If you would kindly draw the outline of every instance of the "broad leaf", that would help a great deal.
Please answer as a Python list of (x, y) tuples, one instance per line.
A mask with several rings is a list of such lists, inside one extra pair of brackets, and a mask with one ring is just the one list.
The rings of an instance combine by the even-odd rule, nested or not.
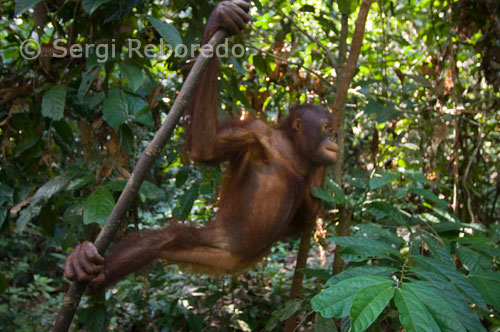
[(332, 237), (328, 238), (330, 241), (347, 248), (351, 248), (355, 251), (359, 253), (368, 257), (395, 255), (396, 256), (400, 256), (400, 252), (388, 244), (377, 240), (364, 237), (360, 236), (340, 236), (338, 237)]
[[(97, 77), (99, 71), (95, 70), (91, 70), (93, 71), (88, 71), (82, 74), (82, 78), (78, 89), (77, 96), (81, 101), (84, 97), (85, 97), (91, 86)], [(91, 109), (94, 107), (90, 107)]]
[(331, 194), (324, 189), (319, 187), (313, 187), (311, 191), (311, 193), (313, 196), (318, 198), (328, 203), (335, 203), (335, 200)]
[(40, 2), (42, 1), (40, 0), (16, 0), (15, 3), (15, 9), (14, 16), (17, 16), (21, 14), (25, 11), (31, 8)]
[(91, 194), (87, 199), (85, 204), (83, 218), (84, 224), (89, 224), (95, 222), (101, 225), (104, 225), (114, 206), (115, 202), (113, 196), (110, 191), (106, 188), (99, 188), (94, 190)]
[(398, 224), (403, 225), (407, 225), (406, 219), (402, 212), (398, 208), (386, 201), (376, 200), (367, 203), (364, 205), (369, 213), (373, 215), (378, 218), (391, 218), (395, 220)]
[(108, 96), (105, 100), (103, 106), (103, 117), (106, 122), (111, 127), (118, 133), (119, 126), (126, 122), (127, 116), (127, 103), (125, 93), (118, 89), (115, 89), (110, 92)]
[(56, 176), (40, 187), (37, 191), (33, 196), (29, 205), (21, 211), (20, 215), (17, 221), (17, 232), (22, 233), (28, 223), (31, 219), (39, 214), (43, 205), (54, 195), (65, 187), (68, 181), (68, 178), (63, 176)]
[(414, 187), (410, 187), (407, 191), (414, 194), (421, 196), (427, 200), (435, 203), (439, 205), (442, 209), (447, 209), (448, 203), (445, 201), (438, 198), (432, 191), (425, 189)]
[(92, 14), (97, 8), (103, 4), (108, 2), (112, 0), (82, 0), (82, 6), (85, 11), (90, 14)]
[(199, 184), (195, 184), (189, 188), (184, 194), (184, 195), (180, 197), (179, 202), (177, 206), (174, 211), (174, 216), (180, 220), (184, 220), (188, 217), (196, 199), (199, 193)]
[(166, 42), (174, 49), (179, 45), (183, 43), (182, 39), (177, 29), (173, 25), (159, 20), (151, 16), (147, 16), (147, 20), (148, 19), (155, 29)]
[(324, 318), (321, 314), (317, 314), (316, 317), (315, 323), (315, 327), (314, 331), (317, 332), (338, 332), (338, 330), (333, 319), (329, 318)]
[(458, 249), (458, 255), (461, 262), (468, 271), (474, 271), (489, 270), (491, 267), (491, 259), (487, 256), (481, 253), (472, 250), (461, 245)]
[(63, 118), (66, 99), (67, 87), (64, 85), (58, 85), (51, 88), (44, 93), (42, 101), (42, 115), (57, 121)]
[(465, 332), (466, 330), (460, 322), (450, 306), (441, 296), (437, 295), (431, 283), (427, 282), (414, 282), (405, 284), (406, 290), (411, 292), (423, 303), (434, 320), (442, 332)]
[(454, 266), (447, 265), (441, 262), (436, 259), (430, 257), (414, 256), (415, 261), (421, 266), (428, 270), (435, 271), (441, 274), (451, 280), (456, 287), (461, 290), (470, 301), (474, 303), (479, 307), (487, 310), (486, 304), (484, 300), (481, 296), (479, 292), (475, 289), (465, 277), (465, 276), (456, 270)]
[(126, 96), (129, 114), (133, 116), (139, 123), (143, 124), (148, 127), (154, 127), (154, 120), (151, 112), (149, 108), (149, 104), (141, 98), (131, 94), (125, 93)]
[(314, 296), (311, 301), (313, 311), (320, 312), (323, 317), (328, 318), (339, 318), (347, 316), (350, 311), (353, 299), (357, 292), (369, 286), (380, 284), (383, 285), (387, 283), (389, 279), (377, 276), (360, 276), (344, 280), (343, 280)]
[(135, 92), (142, 84), (144, 80), (144, 77), (142, 72), (141, 69), (140, 69), (133, 65), (128, 63), (121, 63), (119, 64), (120, 70), (131, 89)]
[(335, 195), (333, 195), (336, 204), (343, 205), (345, 204), (345, 195), (341, 187), (336, 183), (334, 181), (328, 180), (327, 182), (326, 180), (327, 189)]
[(374, 173), (370, 179), (370, 184), (369, 182), (370, 190), (380, 189), (378, 188), (380, 188), (388, 184), (389, 184), (389, 182), (399, 178), (400, 176), (397, 174), (395, 174), (387, 172), (382, 172), (381, 174), (377, 173)]
[(385, 267), (377, 266), (365, 265), (367, 266), (361, 266), (352, 268), (345, 270), (331, 278), (327, 281), (326, 285), (333, 285), (343, 280), (358, 276), (370, 275), (385, 276), (393, 273), (397, 271), (397, 269), (389, 267)]
[(412, 292), (407, 289), (406, 285), (403, 285), (403, 288), (397, 289), (394, 298), (394, 302), (399, 312), (400, 321), (406, 332), (431, 332), (435, 331), (439, 332), (439, 329), (436, 330), (436, 324), (432, 319), (429, 313), (423, 303)]
[(356, 294), (353, 300), (350, 312), (350, 316), (352, 331), (363, 331), (369, 327), (377, 318), (392, 298), (394, 294), (395, 289), (391, 280), (387, 280), (387, 282), (383, 284), (382, 283), (367, 287)]
[(491, 279), (490, 275), (479, 272), (469, 275), (469, 280), (475, 287), (480, 293), (488, 304), (494, 307), (496, 311), (500, 312), (500, 273), (496, 272), (490, 272), (491, 275), (496, 275), (496, 279)]
[(486, 330), (475, 313), (466, 302), (465, 296), (450, 282), (441, 274), (435, 273), (412, 267), (411, 271), (417, 275), (421, 279), (427, 280), (431, 284), (436, 294), (447, 301), (454, 312), (457, 318), (468, 331), (486, 332)]

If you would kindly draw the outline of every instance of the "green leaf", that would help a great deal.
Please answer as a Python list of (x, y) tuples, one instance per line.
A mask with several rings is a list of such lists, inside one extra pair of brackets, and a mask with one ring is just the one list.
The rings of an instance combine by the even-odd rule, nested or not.
[(28, 223), (31, 219), (39, 214), (43, 205), (54, 195), (64, 188), (68, 182), (68, 178), (64, 176), (56, 176), (41, 186), (33, 196), (29, 205), (21, 211), (20, 215), (17, 221), (17, 232), (22, 233)]
[(442, 209), (447, 209), (448, 205), (446, 201), (439, 199), (432, 191), (425, 189), (413, 187), (412, 187), (407, 190), (407, 192), (415, 194), (421, 196), (427, 200), (435, 203), (439, 205)]
[(333, 319), (329, 318), (324, 318), (321, 314), (317, 314), (316, 317), (315, 323), (315, 327), (314, 331), (317, 332), (338, 332), (338, 330)]
[(66, 186), (68, 182), (68, 178), (65, 176), (56, 176), (51, 179), (38, 189), (35, 194), (31, 200), (30, 205), (42, 204), (49, 200), (53, 196)]
[(83, 8), (87, 13), (92, 14), (97, 8), (103, 4), (107, 3), (108, 2), (112, 0), (82, 0), (82, 6)]
[(148, 127), (154, 127), (154, 120), (151, 112), (149, 108), (149, 104), (141, 98), (127, 93), (126, 95), (127, 103), (129, 114), (133, 116), (137, 122), (141, 123)]
[(345, 15), (349, 15), (355, 11), (358, 5), (358, 1), (348, 0), (337, 0), (337, 2), (340, 12)]
[(425, 306), (429, 313), (437, 324), (441, 332), (467, 332), (460, 322), (450, 306), (439, 294), (436, 294), (435, 290), (431, 283), (427, 282), (413, 282), (405, 284), (407, 289), (412, 292)]
[(468, 331), (486, 332), (486, 330), (475, 313), (466, 302), (465, 296), (450, 282), (442, 275), (432, 272), (422, 270), (415, 267), (411, 267), (411, 271), (417, 275), (421, 279), (428, 280), (423, 282), (432, 284), (435, 293), (448, 302), (455, 313), (457, 318)]
[(487, 304), (488, 304), (494, 307), (496, 311), (500, 312), (500, 273), (490, 272), (493, 273), (497, 276), (496, 280), (491, 280), (487, 274), (487, 278), (480, 274), (473, 274), (469, 275), (469, 280), (480, 293), (485, 300)]
[(144, 195), (149, 199), (152, 200), (157, 200), (165, 198), (165, 192), (160, 188), (154, 184), (148, 181), (144, 181), (141, 186), (139, 192)]
[(332, 194), (333, 192), (334, 201), (335, 199), (335, 204), (342, 205), (346, 204), (345, 203), (345, 195), (342, 189), (338, 184), (333, 181), (329, 179), (326, 183), (327, 187)]
[(293, 299), (286, 302), (285, 303), (284, 307), (278, 310), (277, 311), (276, 313), (280, 321), (282, 321), (286, 320), (298, 311), (300, 310), (303, 304), (303, 300)]
[(173, 25), (159, 20), (151, 16), (147, 16), (147, 20), (148, 19), (155, 29), (168, 44), (174, 49), (179, 45), (183, 43), (182, 39), (177, 29)]
[(491, 268), (491, 261), (489, 257), (481, 253), (472, 250), (461, 245), (458, 249), (458, 256), (461, 262), (468, 271), (473, 271), (488, 270)]
[(350, 311), (350, 318), (352, 331), (363, 331), (369, 327), (377, 318), (392, 298), (394, 294), (395, 289), (392, 281), (388, 280), (385, 284), (378, 284), (364, 288), (359, 292), (354, 297)]
[(359, 224), (356, 226), (360, 229), (357, 234), (364, 234), (370, 238), (372, 238), (393, 244), (397, 247), (406, 243), (405, 240), (397, 236), (395, 228), (390, 229), (374, 224)]
[(140, 69), (133, 65), (128, 63), (119, 63), (120, 70), (128, 84), (134, 93), (140, 86), (141, 86), (144, 80), (144, 77), (142, 72), (141, 69)]
[(332, 237), (328, 238), (330, 241), (335, 243), (344, 247), (351, 248), (360, 253), (368, 257), (382, 256), (386, 256), (391, 254), (396, 256), (400, 256), (400, 252), (388, 244), (377, 240), (364, 237), (360, 236), (340, 236), (338, 237)]
[(106, 97), (104, 92), (102, 91), (99, 92), (91, 95), (90, 95), (88, 99), (88, 106), (90, 110), (92, 110), (97, 107), (100, 103), (104, 101)]
[(40, 0), (16, 0), (15, 3), (15, 9), (14, 16), (17, 16), (21, 14), (25, 11), (31, 8), (40, 2), (42, 1)]
[(386, 201), (376, 200), (375, 201), (371, 201), (364, 204), (367, 212), (373, 215), (378, 218), (391, 218), (395, 220), (398, 224), (403, 225), (407, 225), (406, 219), (402, 212), (398, 208)]
[(427, 332), (436, 331), (436, 325), (431, 323), (432, 318), (422, 302), (411, 292), (407, 288), (404, 284), (402, 289), (397, 289), (394, 298), (394, 302), (399, 312), (400, 321), (406, 332)]
[(3, 205), (9, 206), (14, 204), (13, 196), (14, 190), (14, 189), (6, 185), (7, 184), (0, 183), (0, 206)]
[(389, 184), (389, 182), (399, 178), (400, 176), (397, 174), (395, 174), (387, 172), (384, 172), (380, 174), (378, 173), (374, 173), (370, 180), (369, 187), (370, 185), (370, 190), (375, 190), (380, 188), (388, 184)]
[(316, 278), (323, 281), (326, 281), (332, 278), (332, 275), (328, 270), (324, 269), (300, 268), (299, 271), (300, 272), (307, 276)]
[(180, 220), (184, 220), (188, 217), (196, 199), (198, 197), (199, 189), (199, 184), (196, 183), (188, 189), (180, 198), (177, 206), (174, 211), (175, 217)]
[(178, 170), (178, 171), (175, 178), (175, 184), (176, 188), (180, 188), (185, 183), (189, 176), (189, 170), (187, 167), (183, 167)]
[(397, 271), (397, 269), (389, 267), (366, 265), (367, 266), (362, 266), (350, 268), (345, 270), (331, 278), (327, 281), (326, 285), (333, 285), (339, 282), (353, 277), (367, 275), (371, 275), (384, 276), (389, 275)]
[(63, 118), (66, 98), (67, 87), (64, 85), (58, 85), (51, 88), (44, 93), (42, 101), (42, 116), (50, 118), (57, 121)]
[(313, 187), (311, 191), (311, 193), (313, 196), (318, 198), (328, 203), (335, 203), (335, 199), (332, 196), (332, 195), (322, 188), (318, 187)]
[(413, 259), (422, 267), (427, 270), (435, 271), (441, 274), (453, 282), (454, 285), (463, 292), (468, 299), (479, 307), (483, 309), (488, 310), (485, 302), (478, 291), (475, 289), (465, 277), (465, 276), (456, 270), (454, 266), (447, 265), (441, 262), (436, 259), (430, 257), (414, 256)]
[[(85, 72), (82, 74), (82, 78), (78, 89), (77, 96), (80, 100), (84, 99), (85, 96), (89, 90), (91, 86), (97, 77), (98, 71), (96, 70), (93, 70)], [(94, 107), (90, 107), (91, 109)]]
[(451, 267), (454, 267), (454, 263), (452, 258), (448, 250), (441, 245), (437, 240), (429, 236), (423, 235), (425, 236), (422, 236), (423, 239), (429, 247), (432, 256), (438, 259), (443, 263)]
[(93, 183), (95, 180), (94, 176), (92, 175), (85, 175), (83, 176), (78, 178), (70, 182), (70, 183), (66, 189), (69, 191), (72, 191), (80, 189), (89, 184)]
[(125, 122), (127, 118), (127, 106), (125, 98), (125, 94), (119, 89), (113, 89), (109, 94), (107, 98), (105, 99), (102, 112), (103, 112), (103, 119), (118, 133), (119, 126)]
[(124, 189), (127, 183), (127, 181), (125, 180), (111, 180), (105, 184), (106, 188), (107, 188), (112, 191), (118, 192), (122, 192)]
[(2, 226), (5, 221), (8, 213), (8, 210), (4, 208), (0, 208), (0, 230)]
[(101, 225), (104, 225), (114, 206), (115, 202), (113, 196), (110, 191), (106, 188), (98, 188), (92, 192), (90, 196), (87, 198), (84, 209), (83, 220), (84, 224), (89, 224), (95, 222)]
[(353, 300), (357, 292), (369, 286), (380, 284), (392, 283), (389, 279), (377, 276), (358, 276), (341, 281), (321, 292), (312, 298), (311, 302), (313, 310), (321, 313), (322, 316), (326, 318), (339, 318), (347, 316), (349, 314)]

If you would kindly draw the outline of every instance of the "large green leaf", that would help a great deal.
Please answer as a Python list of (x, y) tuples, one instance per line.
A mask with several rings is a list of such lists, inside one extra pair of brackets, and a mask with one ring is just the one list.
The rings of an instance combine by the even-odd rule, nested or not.
[(127, 118), (127, 102), (126, 97), (124, 92), (119, 89), (113, 89), (105, 100), (103, 106), (103, 117), (106, 122), (111, 127), (118, 133), (119, 126), (125, 122)]
[(133, 65), (128, 63), (121, 63), (119, 64), (120, 70), (131, 89), (135, 92), (142, 84), (144, 80), (144, 77), (142, 72), (141, 69), (140, 69)]
[(58, 85), (54, 86), (44, 93), (42, 101), (42, 116), (50, 118), (57, 121), (63, 118), (66, 99), (67, 87), (64, 85)]
[(395, 268), (378, 266), (366, 265), (367, 266), (362, 266), (350, 268), (345, 270), (331, 278), (327, 281), (326, 285), (333, 285), (343, 280), (358, 276), (370, 275), (374, 275), (383, 276), (388, 275), (397, 271)]
[(403, 288), (397, 289), (394, 298), (394, 302), (399, 312), (400, 321), (406, 332), (428, 332), (439, 331), (436, 324), (433, 320), (423, 303), (403, 284)]
[(454, 266), (451, 266), (441, 262), (435, 258), (418, 256), (413, 256), (414, 260), (421, 266), (426, 269), (431, 271), (435, 271), (441, 274), (453, 282), (454, 285), (463, 292), (468, 299), (479, 307), (487, 310), (486, 304), (484, 300), (480, 294), (470, 283), (465, 277), (465, 276), (456, 270)]
[(481, 253), (472, 250), (461, 245), (458, 249), (458, 256), (461, 262), (468, 271), (476, 271), (487, 270), (491, 268), (491, 259), (487, 256)]
[(15, 10), (14, 15), (17, 16), (21, 14), (25, 11), (31, 8), (40, 2), (42, 0), (16, 0), (15, 3)]
[[(492, 306), (500, 313), (500, 273), (496, 272), (490, 272), (484, 273), (477, 271), (470, 275), (468, 279), (475, 287), (480, 293), (488, 304)], [(495, 279), (491, 278), (494, 277)]]
[(368, 257), (385, 256), (391, 255), (400, 256), (400, 252), (395, 248), (388, 244), (377, 240), (360, 236), (340, 236), (338, 237), (332, 237), (328, 238), (330, 241), (347, 248), (351, 248), (357, 253), (359, 253)]
[(92, 192), (92, 193), (87, 199), (85, 204), (83, 218), (84, 224), (89, 224), (95, 222), (101, 225), (104, 225), (114, 206), (115, 202), (113, 196), (110, 191), (106, 188), (98, 188)]
[(380, 284), (383, 285), (389, 282), (387, 278), (376, 276), (359, 276), (344, 280), (343, 280), (314, 296), (311, 301), (313, 311), (320, 312), (323, 317), (328, 318), (339, 318), (347, 316), (350, 311), (353, 299), (357, 292), (369, 286)]
[(445, 201), (438, 198), (432, 191), (425, 189), (415, 187), (411, 187), (409, 188), (408, 188), (407, 192), (415, 194), (421, 196), (427, 200), (435, 203), (444, 209), (447, 209), (448, 203)]
[(447, 248), (444, 247), (434, 238), (426, 235), (422, 236), (422, 237), (428, 246), (432, 256), (433, 256), (441, 261), (442, 263), (451, 267), (454, 267), (454, 263), (452, 258)]
[(188, 189), (180, 198), (177, 206), (174, 211), (174, 216), (180, 220), (184, 220), (188, 217), (193, 206), (194, 202), (198, 196), (199, 192), (199, 184), (196, 183)]
[(333, 319), (329, 318), (324, 318), (321, 314), (317, 314), (316, 316), (314, 332), (338, 332), (338, 330)]
[(353, 331), (363, 331), (369, 327), (377, 318), (392, 298), (394, 294), (395, 289), (391, 280), (387, 280), (386, 283), (380, 283), (363, 289), (355, 295), (350, 312), (351, 327)]
[(333, 181), (329, 179), (326, 182), (327, 187), (330, 192), (334, 194), (333, 195), (336, 204), (343, 205), (345, 204), (345, 195), (342, 189), (338, 184)]
[(379, 200), (376, 200), (368, 202), (363, 206), (366, 208), (367, 212), (373, 215), (378, 218), (391, 218), (395, 220), (398, 224), (403, 225), (407, 225), (406, 219), (402, 212), (396, 207), (392, 204), (386, 201)]
[(56, 176), (51, 179), (38, 189), (32, 198), (29, 205), (21, 211), (20, 215), (17, 221), (17, 230), (20, 234), (24, 230), (26, 226), (31, 219), (39, 214), (43, 205), (54, 195), (65, 187), (68, 181), (68, 178), (64, 176)]
[[(83, 99), (89, 90), (91, 86), (97, 77), (99, 71), (95, 70), (90, 70), (92, 71), (83, 72), (81, 81), (77, 92), (77, 96), (79, 99)], [(88, 106), (92, 109), (93, 107)]]
[(328, 203), (335, 203), (335, 199), (334, 198), (329, 192), (322, 188), (318, 187), (313, 187), (311, 190), (311, 194), (315, 197), (316, 197)]
[(136, 121), (148, 127), (154, 127), (154, 120), (151, 112), (149, 108), (149, 104), (141, 98), (137, 96), (131, 94), (125, 93), (128, 105), (127, 103), (129, 114), (135, 118)]
[(183, 43), (182, 39), (178, 31), (174, 25), (167, 23), (150, 16), (146, 16), (155, 29), (166, 42), (174, 49), (179, 45)]
[(85, 11), (90, 14), (92, 14), (97, 8), (103, 4), (108, 2), (112, 0), (82, 0), (82, 6)]
[(465, 332), (466, 330), (460, 322), (450, 306), (443, 298), (436, 293), (434, 288), (430, 282), (414, 282), (405, 284), (406, 290), (411, 292), (423, 303), (434, 320), (442, 332)]
[(8, 212), (8, 210), (4, 208), (0, 208), (0, 228), (2, 227), (4, 222), (6, 219)]
[(383, 172), (381, 173), (374, 173), (370, 179), (369, 186), (370, 186), (370, 190), (374, 190), (382, 187), (388, 184), (392, 181), (399, 178), (400, 176), (401, 175), (387, 172)]
[(427, 280), (427, 282), (431, 284), (436, 294), (447, 301), (454, 312), (457, 318), (468, 331), (481, 332), (485, 332), (486, 330), (479, 320), (477, 315), (469, 306), (466, 302), (465, 296), (450, 282), (442, 274), (428, 271), (413, 267), (410, 270), (417, 275), (421, 279)]

